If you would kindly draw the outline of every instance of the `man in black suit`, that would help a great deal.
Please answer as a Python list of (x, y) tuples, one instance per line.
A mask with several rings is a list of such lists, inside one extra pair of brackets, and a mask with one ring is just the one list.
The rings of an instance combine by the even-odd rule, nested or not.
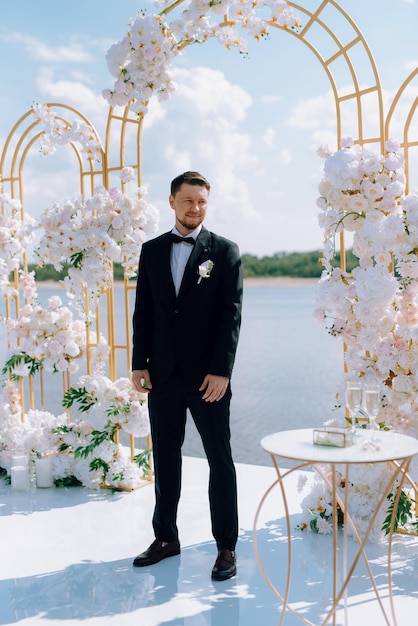
[(238, 529), (236, 475), (231, 453), (229, 420), (231, 393), (230, 382), (240, 330), (242, 294), (242, 270), (239, 251), (236, 244), (207, 230), (202, 224), (207, 212), (210, 184), (199, 172), (185, 172), (172, 181), (169, 202), (175, 213), (175, 227), (171, 231), (143, 244), (140, 260), (133, 327), (132, 381), (137, 390), (149, 393), (149, 408), (153, 446), (156, 500), (153, 518), (155, 540), (147, 550), (135, 558), (134, 566), (148, 566), (181, 552), (176, 521), (181, 485), (181, 448), (185, 435), (186, 409), (190, 411), (202, 440), (210, 469), (209, 494), (212, 528), (218, 551), (212, 574), (213, 580), (226, 580), (236, 574), (236, 545)]

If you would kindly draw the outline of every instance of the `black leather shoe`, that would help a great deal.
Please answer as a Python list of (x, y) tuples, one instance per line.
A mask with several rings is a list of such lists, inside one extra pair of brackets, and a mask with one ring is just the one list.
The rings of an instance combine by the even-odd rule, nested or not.
[(236, 575), (236, 553), (227, 549), (222, 549), (218, 551), (218, 555), (212, 570), (211, 576), (213, 580), (221, 581), (226, 580)]
[(148, 566), (155, 564), (166, 558), (180, 554), (180, 544), (178, 540), (164, 544), (160, 540), (156, 539), (149, 547), (146, 551), (138, 555), (133, 561), (133, 565), (137, 567)]

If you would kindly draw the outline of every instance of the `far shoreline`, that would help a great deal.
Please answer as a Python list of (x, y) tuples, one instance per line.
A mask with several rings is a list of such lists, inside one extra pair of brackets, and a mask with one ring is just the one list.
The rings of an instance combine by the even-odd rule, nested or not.
[[(316, 278), (291, 277), (283, 276), (275, 276), (273, 277), (248, 277), (244, 278), (244, 287), (296, 287), (313, 286), (317, 285), (320, 279)], [(40, 281), (36, 281), (36, 287), (41, 289), (56, 288), (64, 288), (60, 281), (48, 280)], [(115, 287), (119, 287), (123, 286), (123, 281), (115, 281)], [(135, 281), (132, 281), (132, 285), (134, 285)]]
[(244, 278), (244, 287), (291, 287), (314, 286), (318, 284), (320, 278), (311, 278), (293, 277), (280, 276), (276, 277), (250, 277)]

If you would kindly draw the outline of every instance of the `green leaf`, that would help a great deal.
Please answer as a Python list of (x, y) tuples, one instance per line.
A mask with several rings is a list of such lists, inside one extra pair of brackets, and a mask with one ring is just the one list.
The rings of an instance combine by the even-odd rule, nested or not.
[(76, 269), (80, 269), (82, 266), (84, 251), (80, 251), (71, 255), (68, 259), (68, 264)]
[(72, 387), (65, 392), (62, 403), (64, 408), (68, 408), (72, 407), (74, 403), (77, 403), (81, 412), (88, 412), (92, 406), (93, 406), (97, 403), (97, 399), (92, 392), (88, 392), (86, 388), (82, 387), (78, 388)]
[(151, 450), (146, 450), (144, 451), (139, 453), (133, 457), (133, 462), (137, 464), (139, 468), (143, 468), (143, 473), (146, 474), (151, 471), (151, 467), (149, 462), (151, 454)]
[(30, 355), (25, 352), (20, 352), (13, 355), (4, 363), (2, 370), (2, 375), (9, 374), (12, 380), (17, 380), (21, 377), (14, 374), (14, 369), (22, 363), (29, 364), (29, 375), (32, 376), (37, 372), (38, 372), (42, 365), (42, 361), (30, 356)]
[[(417, 526), (418, 522), (414, 520), (415, 509), (414, 511), (415, 500), (402, 488), (399, 494), (399, 499), (393, 522), (393, 529), (404, 528), (408, 523)], [(382, 524), (382, 531), (384, 531), (386, 535), (390, 533), (392, 517), (394, 509), (397, 492), (388, 494), (387, 498), (391, 503), (388, 508), (388, 513)]]

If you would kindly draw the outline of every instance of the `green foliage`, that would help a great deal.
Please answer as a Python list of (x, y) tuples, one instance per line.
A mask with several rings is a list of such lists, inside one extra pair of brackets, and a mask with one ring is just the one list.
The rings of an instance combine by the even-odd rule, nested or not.
[(57, 282), (64, 279), (68, 273), (69, 266), (65, 265), (61, 271), (56, 270), (52, 265), (48, 264), (42, 267), (38, 267), (37, 265), (29, 265), (28, 270), (30, 272), (34, 272), (36, 282), (37, 281), (50, 281)]
[(82, 267), (82, 264), (84, 252), (82, 250), (81, 252), (77, 252), (70, 256), (68, 260), (68, 264), (72, 267), (79, 269)]
[[(91, 453), (92, 455), (94, 449), (99, 446), (106, 441), (114, 441), (116, 434), (120, 427), (117, 425), (109, 421), (106, 425), (103, 431), (93, 430), (91, 434), (91, 439), (90, 443), (85, 446), (81, 446), (77, 447), (74, 451), (74, 457), (77, 458), (79, 457), (83, 458), (87, 458)], [(90, 469), (92, 469), (91, 464), (90, 465)]]
[(106, 410), (106, 415), (109, 417), (117, 417), (121, 415), (128, 414), (131, 410), (131, 406), (129, 402), (126, 403), (122, 405), (110, 405)]
[(102, 480), (104, 481), (109, 470), (110, 466), (107, 462), (102, 459), (96, 458), (94, 458), (90, 463), (89, 467), (90, 471), (96, 471), (101, 470), (102, 472)]
[[(287, 277), (316, 278), (320, 278), (322, 271), (322, 267), (321, 260), (322, 254), (320, 250), (316, 250), (311, 252), (280, 252), (276, 253), (272, 256), (264, 256), (260, 258), (256, 256), (248, 254), (242, 255), (242, 260), (244, 272), (244, 277), (276, 277), (280, 276)], [(358, 259), (353, 255), (351, 251), (347, 251), (346, 258), (347, 271), (351, 271), (358, 263)], [(334, 260), (334, 266), (340, 266), (340, 254), (337, 253)]]
[(149, 462), (151, 454), (151, 450), (144, 450), (133, 457), (133, 462), (137, 464), (139, 468), (142, 468), (145, 475), (149, 473), (151, 470), (150, 462)]
[[(395, 515), (394, 514), (393, 528), (394, 530), (404, 528), (409, 524), (415, 531), (418, 531), (418, 521), (415, 517), (415, 500), (403, 489), (401, 489), (399, 495), (399, 499)], [(386, 535), (390, 533), (392, 517), (395, 505), (396, 493), (390, 493), (386, 498), (391, 501), (391, 503), (388, 508), (388, 513), (382, 525), (382, 529)]]
[(70, 477), (66, 477), (60, 478), (55, 480), (54, 483), (56, 487), (75, 487), (82, 486), (82, 484), (77, 478), (73, 476), (68, 476)]
[(79, 406), (79, 410), (82, 412), (88, 412), (91, 407), (97, 403), (97, 399), (93, 393), (87, 391), (85, 387), (79, 388), (74, 388), (72, 387), (67, 390), (64, 395), (62, 403), (65, 408), (70, 408), (76, 401)]
[(33, 376), (41, 368), (42, 362), (36, 358), (32, 357), (25, 352), (20, 352), (13, 355), (4, 363), (2, 370), (2, 374), (9, 374), (12, 381), (13, 380), (18, 380), (20, 377), (13, 373), (13, 370), (23, 362), (29, 365), (29, 375)]

